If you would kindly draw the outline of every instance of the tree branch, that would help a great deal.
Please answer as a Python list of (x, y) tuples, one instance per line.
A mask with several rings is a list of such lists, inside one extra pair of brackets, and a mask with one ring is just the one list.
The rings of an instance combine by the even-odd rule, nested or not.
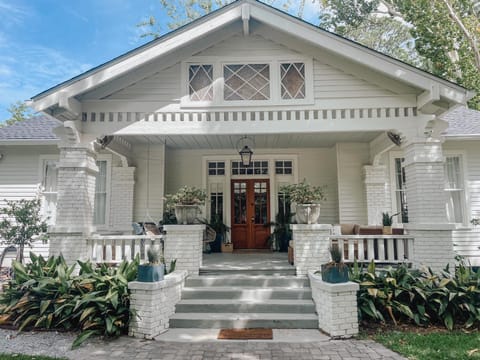
[(380, 3), (384, 5), (387, 9), (388, 14), (393, 17), (398, 17), (403, 18), (403, 14), (398, 11), (394, 6), (394, 5), (389, 2), (386, 0), (380, 0)]
[(463, 33), (466, 38), (466, 39), (472, 48), (474, 53), (475, 63), (476, 67), (480, 72), (480, 53), (479, 48), (474, 37), (470, 33), (461, 20), (457, 15), (452, 6), (448, 0), (442, 0), (447, 7), (449, 13), (451, 17), (455, 22)]

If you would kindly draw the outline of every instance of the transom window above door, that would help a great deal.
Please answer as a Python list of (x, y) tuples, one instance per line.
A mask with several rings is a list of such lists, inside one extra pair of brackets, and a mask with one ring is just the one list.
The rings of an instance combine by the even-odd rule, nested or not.
[(182, 78), (185, 82), (181, 105), (194, 107), (203, 106), (246, 106), (271, 105), (310, 104), (314, 103), (313, 94), (312, 60), (300, 60), (290, 61), (270, 59), (262, 59), (251, 61), (240, 61), (236, 60), (228, 62), (224, 59), (199, 58), (200, 62), (185, 63)]

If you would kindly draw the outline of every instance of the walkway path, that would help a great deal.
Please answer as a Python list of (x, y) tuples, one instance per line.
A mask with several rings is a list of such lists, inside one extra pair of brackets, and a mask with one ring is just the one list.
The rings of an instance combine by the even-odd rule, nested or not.
[(324, 359), (346, 360), (357, 359), (405, 359), (397, 354), (370, 340), (330, 340), (322, 334), (318, 342), (277, 342), (289, 338), (293, 341), (300, 341), (301, 337), (306, 340), (305, 333), (297, 333), (293, 330), (280, 336), (274, 334), (274, 341), (211, 341), (208, 336), (202, 342), (192, 342), (192, 339), (178, 335), (178, 339), (185, 342), (169, 341), (174, 334), (164, 337), (166, 341), (159, 340), (155, 341), (142, 340), (125, 337), (105, 342), (98, 340), (91, 341), (73, 352), (69, 348), (74, 338), (72, 334), (49, 332), (28, 332), (17, 335), (14, 331), (0, 329), (0, 353), (18, 353), (64, 357), (81, 360), (85, 359), (148, 360), (152, 359), (171, 360), (214, 360), (227, 359), (244, 360), (277, 359), (281, 360)]

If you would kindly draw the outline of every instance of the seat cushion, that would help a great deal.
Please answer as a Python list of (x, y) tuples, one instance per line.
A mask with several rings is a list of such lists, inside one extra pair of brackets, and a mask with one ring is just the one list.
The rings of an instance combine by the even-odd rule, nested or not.
[(341, 230), (341, 234), (344, 235), (357, 235), (359, 231), (360, 226), (357, 224), (350, 224), (346, 223), (348, 224), (340, 224)]

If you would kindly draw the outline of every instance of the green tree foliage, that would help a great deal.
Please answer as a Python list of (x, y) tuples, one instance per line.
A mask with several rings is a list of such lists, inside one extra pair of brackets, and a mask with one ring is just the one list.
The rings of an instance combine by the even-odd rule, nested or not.
[[(18, 101), (15, 103), (10, 105), (10, 107), (6, 110), (11, 114), (10, 118), (5, 121), (4, 125), (11, 125), (15, 123), (16, 122), (22, 121), (32, 116), (32, 113), (30, 109), (25, 102)], [(0, 126), (2, 126), (1, 123)]]
[(23, 262), (25, 245), (31, 246), (35, 237), (39, 237), (46, 241), (47, 223), (40, 217), (40, 209), (41, 207), (40, 200), (36, 199), (30, 200), (23, 199), (18, 201), (7, 201), (7, 206), (0, 209), (0, 213), (3, 218), (0, 222), (0, 241), (8, 245), (13, 245), (18, 248), (17, 259), (19, 262)]
[[(321, 0), (322, 9), (321, 26), (355, 40), (380, 51), (408, 62), (413, 65), (422, 67), (436, 75), (455, 82), (480, 94), (480, 20), (473, 12), (473, 0)], [(385, 24), (398, 20), (403, 25), (402, 32), (408, 31), (411, 35), (411, 39), (420, 58), (411, 53), (406, 58), (404, 54), (394, 54), (395, 48), (404, 49), (408, 54), (408, 48), (405, 48), (405, 37), (390, 37), (386, 50), (374, 42), (366, 41), (364, 34), (371, 39), (368, 33), (376, 32), (375, 20), (383, 17)], [(473, 108), (480, 109), (480, 95), (478, 95), (468, 103)], [(349, 11), (340, 11), (336, 10), (342, 3)], [(355, 30), (364, 27), (362, 32)]]

